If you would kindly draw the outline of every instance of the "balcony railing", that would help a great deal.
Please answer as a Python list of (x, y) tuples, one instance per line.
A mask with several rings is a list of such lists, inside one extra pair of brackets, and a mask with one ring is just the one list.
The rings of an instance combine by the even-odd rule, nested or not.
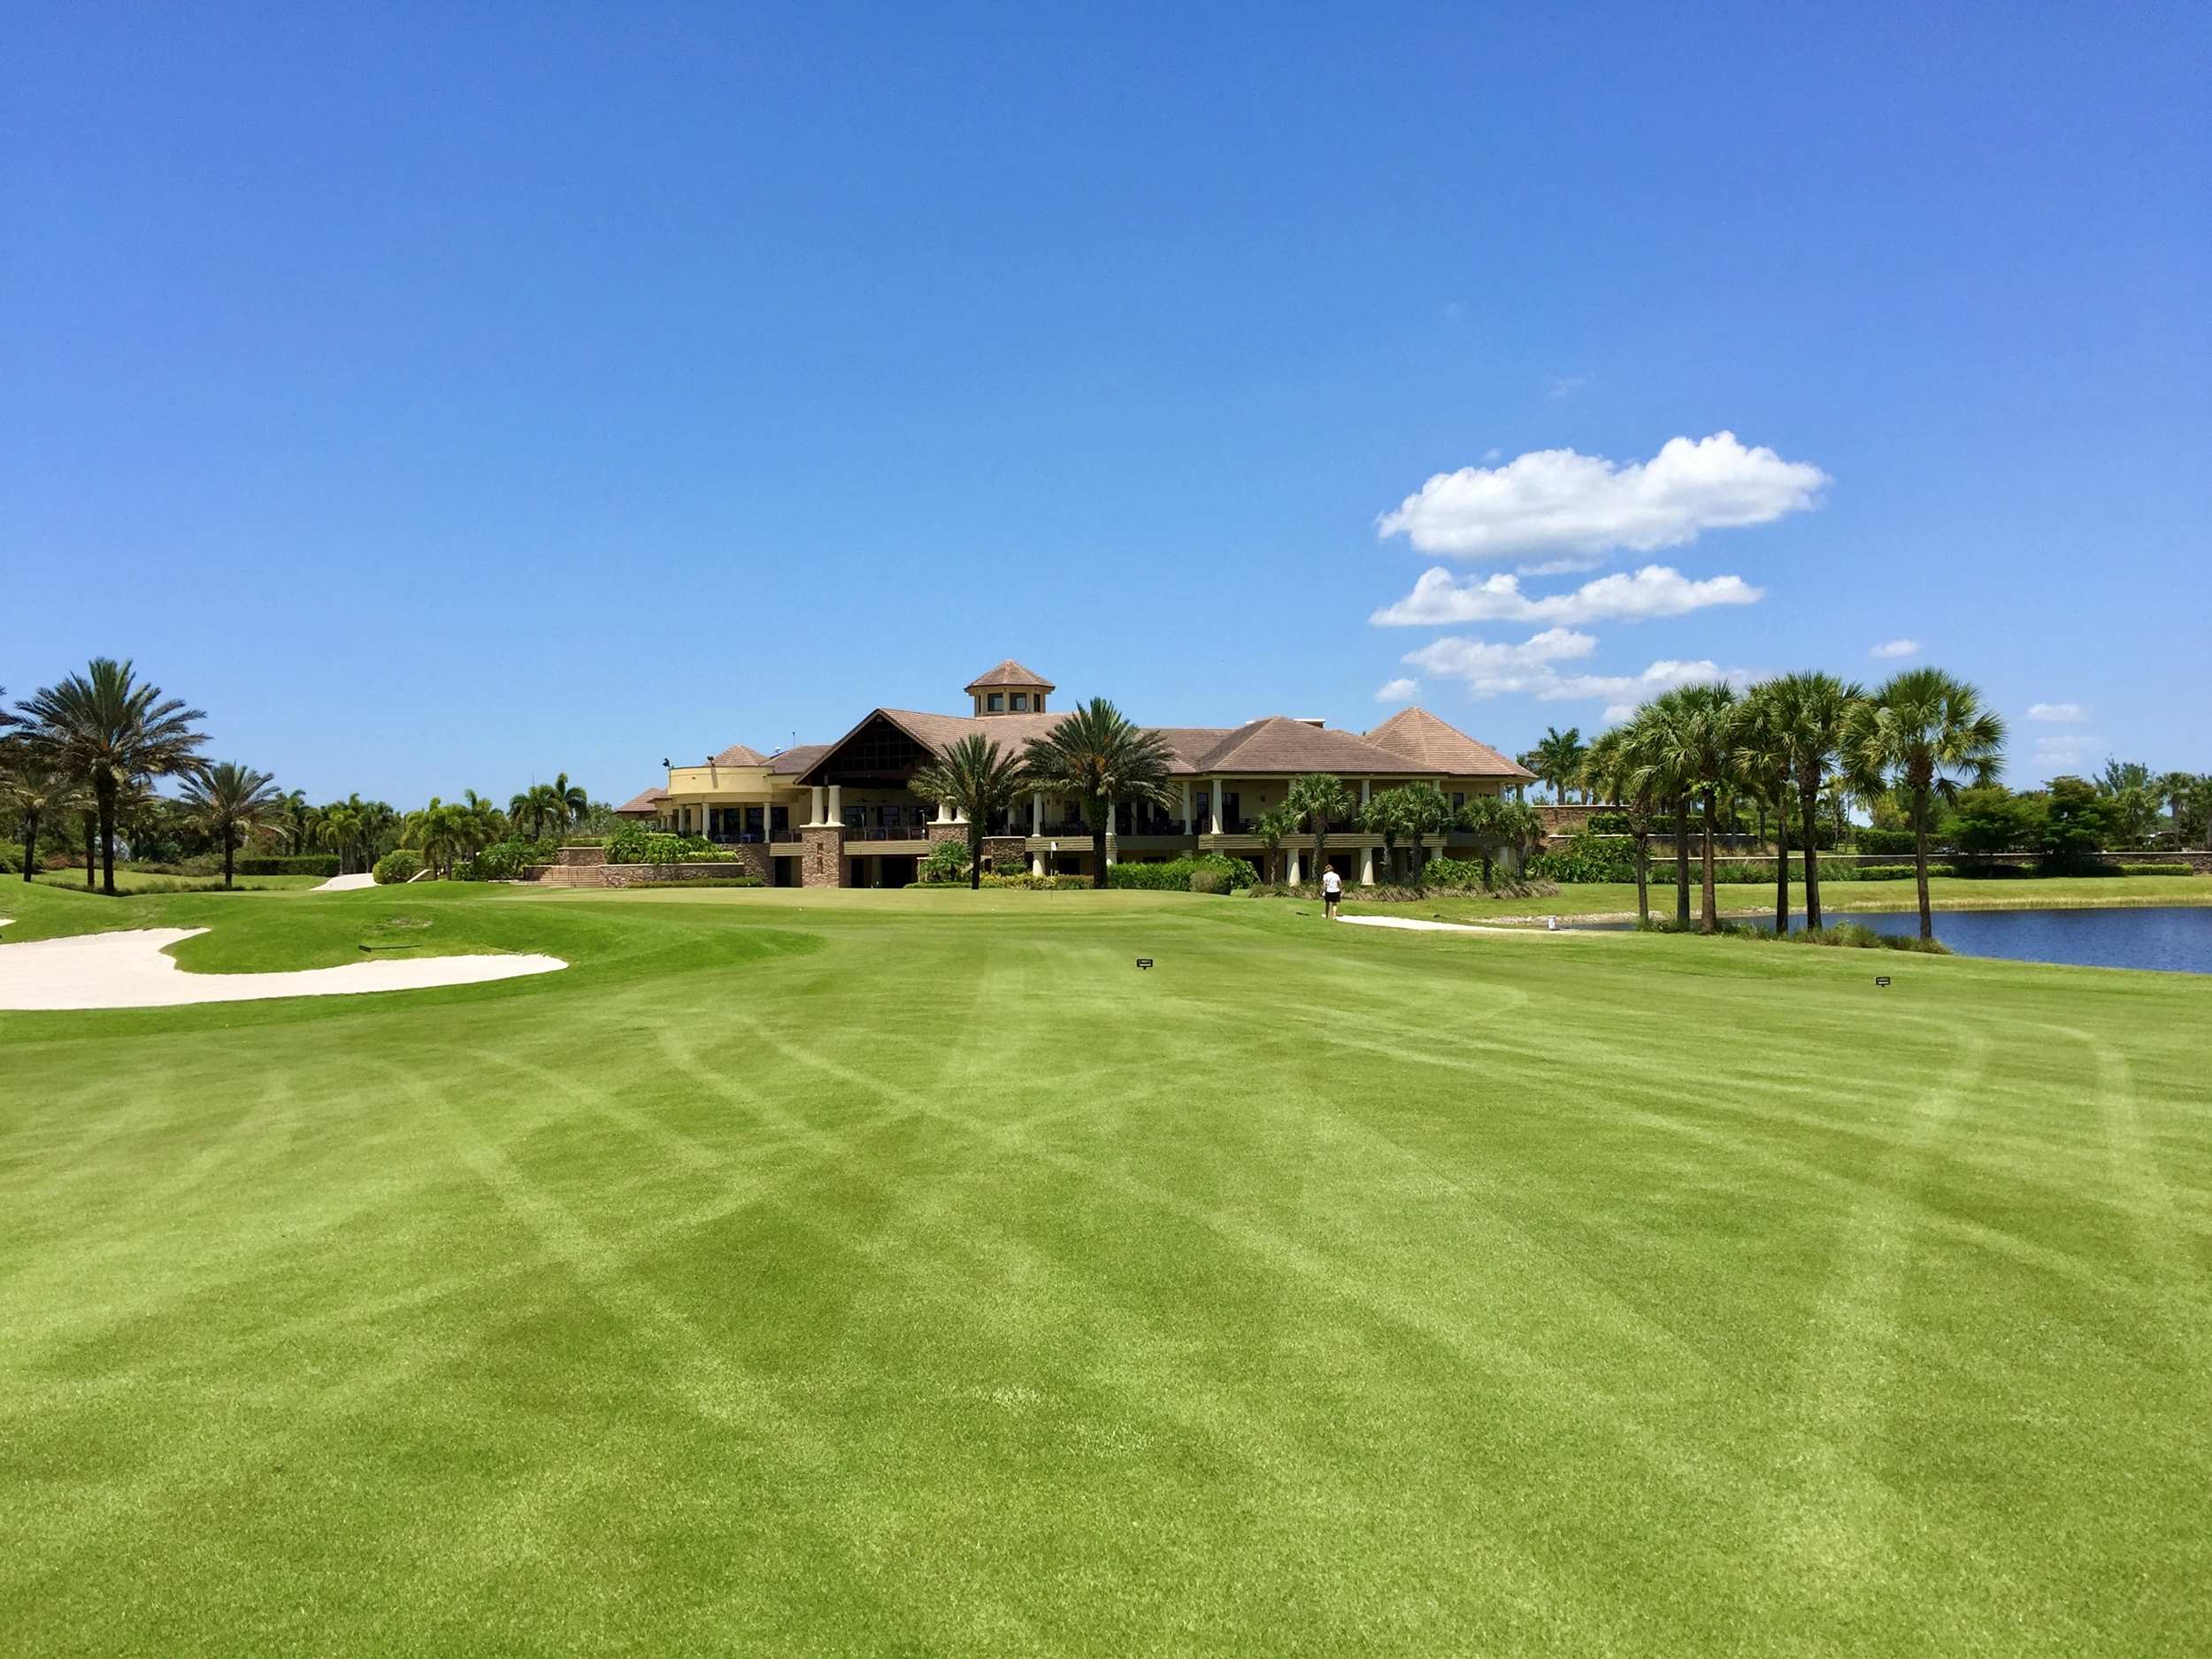
[(845, 826), (849, 839), (872, 841), (923, 841), (928, 839), (930, 825), (912, 825), (880, 826), (849, 824)]

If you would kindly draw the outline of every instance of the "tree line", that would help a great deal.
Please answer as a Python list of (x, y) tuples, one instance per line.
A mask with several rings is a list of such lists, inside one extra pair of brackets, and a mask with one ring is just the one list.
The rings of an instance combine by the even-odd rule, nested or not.
[[(204, 713), (138, 677), (130, 660), (101, 659), (9, 707), (0, 688), (0, 815), (12, 819), (9, 838), (20, 841), (25, 880), (38, 871), (41, 839), (81, 838), (88, 886), (114, 895), (118, 842), (144, 860), (220, 852), (225, 887), (234, 884), (236, 854), (256, 842), (273, 852), (300, 856), (322, 850), (336, 856), (341, 872), (365, 870), (385, 855), (403, 847), (444, 873), (493, 842), (572, 832), (604, 833), (614, 825), (612, 810), (562, 775), (515, 794), (504, 810), (472, 790), (454, 803), (434, 798), (410, 813), (356, 794), (316, 806), (300, 790), (280, 791), (273, 774), (237, 762), (205, 758)], [(171, 780), (177, 792), (164, 795), (157, 786)]]

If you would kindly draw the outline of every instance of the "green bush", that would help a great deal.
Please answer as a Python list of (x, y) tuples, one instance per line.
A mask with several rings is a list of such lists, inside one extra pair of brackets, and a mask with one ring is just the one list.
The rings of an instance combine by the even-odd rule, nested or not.
[(735, 855), (698, 836), (671, 833), (636, 825), (626, 825), (607, 840), (608, 864), (662, 865), (679, 863), (733, 861)]
[[(1158, 863), (1117, 863), (1109, 870), (1109, 886), (1113, 888), (1171, 891), (1232, 891), (1256, 884), (1257, 872), (1248, 861), (1219, 854), (1200, 854)], [(1201, 889), (1192, 886), (1194, 878), (1202, 873), (1220, 879), (1222, 887)]]
[(1565, 846), (1556, 851), (1540, 854), (1527, 861), (1525, 872), (1532, 877), (1566, 884), (1633, 882), (1634, 872), (1632, 847), (1624, 841), (1608, 839), (1586, 829), (1576, 833)]
[(691, 879), (651, 879), (629, 883), (625, 890), (692, 888), (744, 888), (766, 887), (767, 883), (757, 875), (740, 874), (727, 877), (717, 876)]
[(2171, 864), (2124, 864), (2119, 866), (2120, 872), (2126, 876), (2170, 876), (2189, 875), (2196, 873), (2189, 864), (2175, 863)]
[[(277, 875), (311, 875), (328, 879), (340, 874), (340, 861), (335, 855), (239, 856), (235, 861), (234, 871), (237, 875), (269, 876)], [(209, 873), (219, 873), (221, 868), (219, 854), (212, 861)], [(196, 864), (200, 861), (193, 860), (187, 863)]]
[(395, 885), (411, 880), (421, 871), (422, 864), (419, 856), (411, 849), (400, 849), (388, 853), (376, 862), (373, 871), (373, 879), (378, 885)]
[[(1784, 941), (1806, 945), (1859, 949), (1879, 949), (1923, 954), (1948, 956), (1954, 953), (1939, 941), (1910, 935), (1881, 933), (1857, 922), (1841, 921), (1819, 929), (1803, 929), (1778, 936)], [(1765, 937), (1778, 937), (1769, 933)]]
[(1886, 829), (1870, 826), (1856, 828), (1853, 833), (1853, 845), (1858, 852), (1871, 854), (1909, 854), (1915, 850), (1915, 834), (1910, 829)]
[(459, 872), (465, 880), (516, 880), (526, 867), (554, 862), (544, 851), (544, 843), (518, 841), (510, 841), (492, 844), (480, 850)]
[(1421, 869), (1421, 887), (1425, 889), (1463, 890), (1480, 890), (1483, 886), (1480, 861), (1457, 859), (1448, 856), (1440, 856), (1430, 860)]
[(986, 888), (1017, 889), (1044, 891), (1079, 891), (1089, 888), (1092, 885), (1090, 877), (1080, 875), (1057, 875), (1034, 876), (1025, 873), (1004, 875), (991, 873), (980, 877), (980, 886)]
[(945, 885), (965, 882), (969, 872), (971, 859), (965, 840), (946, 840), (936, 842), (920, 863), (918, 871), (921, 879), (917, 885)]
[(13, 847), (0, 845), (0, 872), (11, 874), (21, 874), (22, 862), (19, 850)]

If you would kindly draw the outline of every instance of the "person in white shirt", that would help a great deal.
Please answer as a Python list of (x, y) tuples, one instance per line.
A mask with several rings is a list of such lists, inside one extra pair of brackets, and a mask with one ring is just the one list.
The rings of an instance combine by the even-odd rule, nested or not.
[(1342, 882), (1340, 874), (1332, 867), (1325, 867), (1321, 879), (1325, 918), (1332, 920), (1339, 919), (1339, 908), (1340, 903)]

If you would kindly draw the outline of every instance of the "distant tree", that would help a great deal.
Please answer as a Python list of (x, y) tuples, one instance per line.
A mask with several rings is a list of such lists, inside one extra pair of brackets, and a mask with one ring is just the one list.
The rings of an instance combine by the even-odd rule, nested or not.
[(1425, 885), (1425, 843), (1432, 838), (1441, 838), (1454, 827), (1456, 814), (1448, 797), (1434, 783), (1418, 782), (1404, 786), (1399, 790), (1401, 816), (1409, 841), (1416, 886)]
[(1372, 792), (1356, 811), (1355, 823), (1361, 833), (1380, 838), (1384, 849), (1385, 879), (1395, 879), (1394, 849), (1397, 839), (1406, 829), (1405, 803), (1402, 789), (1393, 788)]
[(130, 780), (174, 775), (193, 769), (204, 738), (192, 725), (205, 715), (135, 678), (132, 662), (96, 657), (85, 674), (73, 674), (18, 706), (30, 724), (27, 741), (45, 762), (84, 781), (92, 793), (98, 815), (104, 892), (114, 895), (114, 848), (119, 796)]
[(557, 775), (553, 787), (554, 795), (559, 803), (563, 826), (572, 826), (581, 821), (588, 812), (591, 804), (588, 793), (581, 786), (572, 784), (566, 773), (563, 772)]
[(1271, 883), (1279, 879), (1279, 851), (1282, 841), (1298, 828), (1298, 821), (1295, 814), (1280, 805), (1263, 813), (1254, 821), (1253, 831), (1262, 843), (1266, 879)]
[(1333, 826), (1349, 818), (1356, 809), (1356, 798), (1340, 779), (1331, 773), (1314, 773), (1293, 779), (1286, 792), (1283, 807), (1311, 834), (1313, 849), (1312, 879), (1319, 881), (1324, 866), (1328, 837)]
[(2046, 803), (2039, 798), (2015, 794), (1998, 783), (1970, 787), (1960, 790), (1946, 828), (1952, 845), (1961, 854), (1979, 857), (1998, 853), (2040, 850), (2044, 843)]
[(1790, 761), (1788, 726), (1793, 711), (1780, 680), (1755, 685), (1744, 699), (1737, 726), (1736, 772), (1746, 789), (1763, 803), (1771, 805), (1776, 812), (1775, 860), (1775, 931), (1778, 935), (1789, 931), (1789, 817), (1792, 800), (1796, 792)]
[(2098, 856), (2115, 838), (2113, 800), (2089, 780), (2071, 774), (2052, 779), (2046, 787), (2043, 848), (2046, 864), (2057, 872), (2076, 872), (2094, 866)]
[(1954, 801), (1961, 786), (1993, 783), (2002, 757), (2006, 729), (2001, 718), (1985, 709), (1974, 687), (1933, 667), (1904, 670), (1853, 710), (1843, 745), (1847, 762), (1868, 795), (1887, 786), (1904, 804), (1915, 837), (1915, 857), (1921, 939), (1932, 938), (1927, 854), (1932, 806), (1937, 800)]
[(180, 795), (185, 805), (220, 842), (224, 864), (224, 888), (230, 889), (234, 884), (235, 851), (242, 836), (276, 819), (282, 810), (282, 797), (273, 789), (273, 776), (230, 761), (211, 764), (187, 777)]
[(363, 843), (364, 826), (362, 817), (358, 810), (349, 803), (341, 802), (321, 810), (318, 815), (314, 833), (320, 843), (339, 856), (341, 873), (349, 873), (349, 856)]
[(1655, 803), (1647, 780), (1640, 781), (1634, 749), (1635, 731), (1632, 725), (1616, 726), (1592, 742), (1584, 762), (1584, 772), (1600, 797), (1616, 803), (1626, 819), (1632, 847), (1640, 925), (1649, 923), (1648, 844), (1655, 824)]
[(1129, 722), (1110, 702), (1102, 696), (1075, 709), (1044, 736), (1029, 739), (1025, 756), (1026, 769), (1037, 787), (1052, 795), (1078, 802), (1092, 836), (1094, 887), (1108, 886), (1106, 857), (1109, 826), (1117, 808), (1126, 803), (1166, 808), (1171, 800), (1167, 782), (1171, 755), (1159, 737)]
[(22, 838), (24, 881), (31, 881), (38, 867), (37, 850), (40, 829), (49, 819), (60, 824), (68, 813), (89, 807), (90, 798), (82, 782), (31, 749), (11, 748), (10, 751), (0, 751), (0, 796), (19, 816)]
[(958, 741), (941, 757), (916, 772), (909, 787), (919, 797), (951, 808), (956, 816), (965, 817), (970, 887), (979, 888), (983, 841), (991, 819), (1009, 810), (1025, 790), (1027, 781), (1025, 767), (1019, 757), (1002, 749), (995, 739), (972, 733)]
[(1455, 826), (1472, 837), (1481, 865), (1482, 881), (1486, 890), (1494, 885), (1494, 863), (1499, 857), (1511, 853), (1517, 866), (1532, 851), (1542, 845), (1545, 834), (1541, 815), (1532, 806), (1498, 795), (1475, 795), (1455, 812)]
[(1584, 752), (1578, 727), (1571, 727), (1563, 733), (1548, 726), (1545, 736), (1521, 762), (1553, 789), (1555, 800), (1564, 803), (1568, 786), (1579, 779)]

